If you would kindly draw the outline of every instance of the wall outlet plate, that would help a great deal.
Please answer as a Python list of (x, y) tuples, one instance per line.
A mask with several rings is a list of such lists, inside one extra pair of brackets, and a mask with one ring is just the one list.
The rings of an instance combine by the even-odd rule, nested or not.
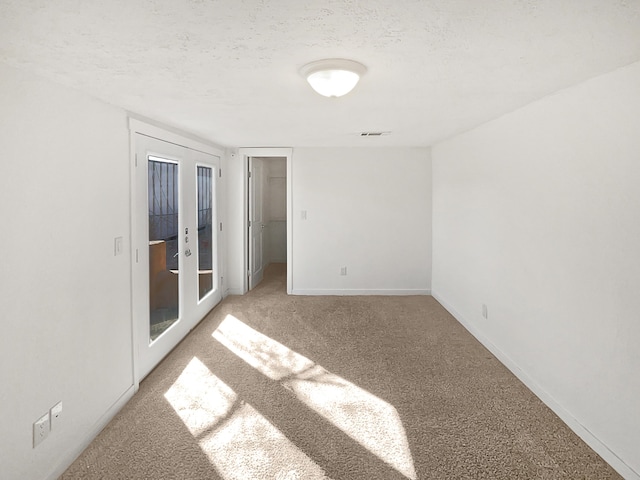
[(33, 423), (33, 446), (34, 448), (44, 440), (49, 435), (50, 429), (50, 417), (48, 412)]

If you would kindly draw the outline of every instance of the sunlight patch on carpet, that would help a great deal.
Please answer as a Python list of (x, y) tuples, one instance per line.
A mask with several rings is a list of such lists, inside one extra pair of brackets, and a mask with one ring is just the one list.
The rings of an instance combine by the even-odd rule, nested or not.
[(304, 479), (319, 480), (328, 478), (322, 469), (289, 440), (286, 436), (249, 404), (242, 401), (234, 391), (210, 371), (199, 359), (194, 357), (166, 393), (165, 397), (194, 437), (203, 451), (225, 480), (244, 480), (252, 478), (272, 478), (278, 480), (300, 480)]
[(355, 441), (409, 479), (413, 480), (417, 478), (406, 434), (397, 410), (393, 406), (352, 383), (326, 370), (312, 361), (250, 327), (231, 315), (228, 315), (213, 334), (215, 339), (243, 360), (266, 376), (280, 383), (294, 393), (300, 401), (325, 418)]
[(194, 357), (183, 371), (176, 381), (164, 395), (189, 430), (192, 435), (196, 437), (222, 421), (231, 411), (238, 399), (237, 394), (227, 385), (218, 378), (198, 359)]

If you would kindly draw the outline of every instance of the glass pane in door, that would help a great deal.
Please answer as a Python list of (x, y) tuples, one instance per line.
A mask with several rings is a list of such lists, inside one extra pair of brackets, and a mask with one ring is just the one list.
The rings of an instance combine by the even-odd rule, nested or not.
[(198, 283), (199, 299), (204, 298), (209, 292), (213, 290), (213, 243), (213, 198), (212, 167), (197, 166), (197, 186), (198, 238)]
[(150, 303), (150, 319), (149, 342), (153, 342), (179, 318), (179, 254), (178, 250), (179, 216), (179, 164), (156, 157), (149, 156), (148, 161), (148, 207), (149, 229), (149, 269)]

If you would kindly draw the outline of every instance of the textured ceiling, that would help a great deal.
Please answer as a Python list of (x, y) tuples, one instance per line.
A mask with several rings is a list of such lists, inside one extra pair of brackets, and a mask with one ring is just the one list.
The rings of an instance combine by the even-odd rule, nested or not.
[[(0, 0), (0, 60), (78, 89), (136, 113), (182, 128), (227, 146), (425, 146), (513, 110), (547, 94), (640, 59), (640, 0), (279, 0)], [(351, 58), (368, 66), (368, 72), (352, 93), (340, 99), (328, 99), (315, 94), (298, 74), (299, 67), (311, 61), (329, 57)], [(360, 131), (392, 131), (392, 135), (360, 138)]]

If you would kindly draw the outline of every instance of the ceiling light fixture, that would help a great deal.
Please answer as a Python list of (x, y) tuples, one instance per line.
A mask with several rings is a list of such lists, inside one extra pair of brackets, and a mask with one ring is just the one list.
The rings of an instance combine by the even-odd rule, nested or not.
[(367, 70), (365, 66), (355, 61), (343, 59), (325, 59), (312, 62), (302, 67), (299, 71), (302, 75), (316, 92), (326, 97), (339, 97), (347, 94), (355, 87), (361, 77)]

